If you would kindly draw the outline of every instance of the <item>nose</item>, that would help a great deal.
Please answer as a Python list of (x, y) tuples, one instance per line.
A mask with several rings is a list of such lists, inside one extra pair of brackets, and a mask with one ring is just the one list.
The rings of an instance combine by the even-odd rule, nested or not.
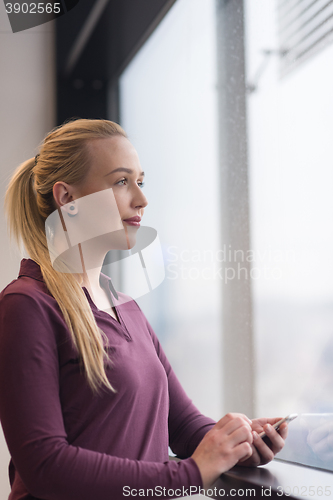
[(148, 205), (148, 201), (142, 190), (143, 189), (138, 186), (136, 186), (134, 198), (133, 196), (133, 204), (135, 208), (144, 208)]

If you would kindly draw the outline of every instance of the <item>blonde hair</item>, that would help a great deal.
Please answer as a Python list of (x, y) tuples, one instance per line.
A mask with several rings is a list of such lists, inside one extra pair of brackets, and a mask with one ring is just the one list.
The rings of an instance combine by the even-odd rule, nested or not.
[(87, 144), (94, 139), (109, 138), (118, 135), (128, 137), (123, 129), (116, 123), (105, 120), (76, 119), (54, 129), (47, 135), (40, 148), (39, 156), (28, 160), (19, 166), (11, 179), (6, 193), (5, 202), (10, 234), (19, 244), (23, 243), (26, 250), (31, 258), (40, 265), (41, 271), (47, 287), (59, 306), (80, 356), (89, 385), (96, 392), (103, 386), (114, 391), (106, 375), (104, 363), (108, 359), (103, 346), (103, 333), (98, 327), (84, 292), (76, 276), (55, 271), (52, 266), (49, 254), (45, 232), (45, 219), (57, 208), (53, 196), (53, 185), (60, 180), (74, 186), (83, 181), (89, 169), (90, 159)]

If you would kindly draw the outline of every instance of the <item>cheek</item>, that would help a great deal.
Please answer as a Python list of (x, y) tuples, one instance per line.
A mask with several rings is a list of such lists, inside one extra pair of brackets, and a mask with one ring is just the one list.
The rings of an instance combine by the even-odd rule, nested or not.
[(125, 193), (120, 193), (115, 191), (117, 190), (114, 190), (114, 195), (115, 199), (121, 219), (127, 215), (128, 215), (128, 202)]

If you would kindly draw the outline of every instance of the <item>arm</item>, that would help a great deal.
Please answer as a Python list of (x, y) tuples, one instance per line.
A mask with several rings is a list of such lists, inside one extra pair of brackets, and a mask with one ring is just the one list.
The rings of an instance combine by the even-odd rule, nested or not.
[(33, 298), (27, 295), (6, 293), (2, 298), (0, 304), (0, 416), (9, 450), (16, 468), (27, 489), (32, 495), (45, 500), (98, 500), (123, 499), (123, 487), (138, 488), (152, 488), (156, 486), (177, 488), (193, 486), (201, 486), (200, 474), (195, 462), (190, 458), (181, 462), (154, 463), (120, 458), (77, 447), (69, 444), (63, 422), (61, 404), (59, 396), (59, 368), (57, 342), (45, 308)]

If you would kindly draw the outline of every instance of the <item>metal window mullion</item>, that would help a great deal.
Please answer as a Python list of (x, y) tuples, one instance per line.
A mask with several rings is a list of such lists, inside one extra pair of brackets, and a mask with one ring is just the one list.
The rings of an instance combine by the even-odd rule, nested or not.
[[(217, 0), (217, 36), (219, 107), (219, 152), (222, 220), (222, 248), (242, 251), (245, 257), (250, 249), (249, 191), (248, 180), (247, 127), (245, 73), (244, 24), (244, 7), (243, 0)], [(222, 296), (223, 375), (224, 411), (243, 412), (252, 418), (255, 414), (254, 387), (254, 356), (252, 318), (252, 299), (251, 294), (250, 263), (245, 259), (229, 259), (227, 250), (227, 262), (225, 262)], [(234, 271), (236, 277), (226, 282), (226, 268)]]

